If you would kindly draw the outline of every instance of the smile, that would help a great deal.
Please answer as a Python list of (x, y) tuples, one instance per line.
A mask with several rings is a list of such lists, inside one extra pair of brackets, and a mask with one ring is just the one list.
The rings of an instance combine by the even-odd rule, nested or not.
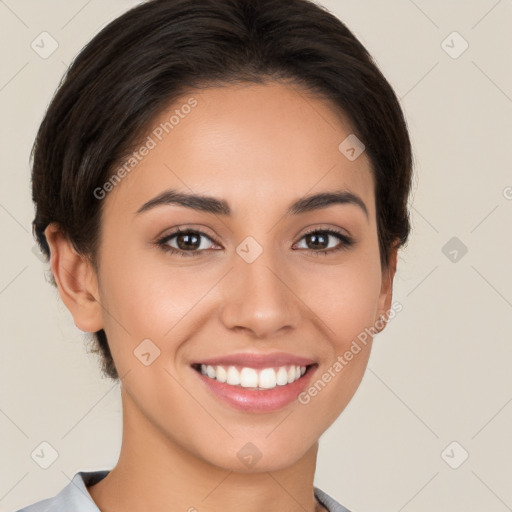
[(269, 366), (270, 361), (263, 366), (255, 364), (258, 368), (243, 365), (227, 364), (207, 364), (199, 363), (190, 365), (194, 373), (211, 396), (228, 406), (249, 413), (271, 413), (297, 402), (297, 397), (307, 387), (318, 367), (317, 363), (306, 365), (289, 364), (278, 366)]
[(262, 390), (272, 389), (278, 386), (285, 386), (293, 383), (302, 377), (307, 372), (307, 366), (303, 366), (295, 365), (257, 369), (249, 367), (243, 367), (239, 369), (232, 365), (228, 366), (218, 365), (209, 365), (201, 364), (193, 367), (204, 375), (221, 383), (225, 383), (231, 386)]

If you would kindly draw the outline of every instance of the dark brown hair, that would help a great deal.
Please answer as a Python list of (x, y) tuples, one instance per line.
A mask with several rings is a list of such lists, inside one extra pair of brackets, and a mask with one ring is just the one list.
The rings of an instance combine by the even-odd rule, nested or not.
[[(78, 251), (96, 265), (103, 202), (93, 193), (112, 176), (118, 163), (130, 153), (147, 131), (152, 119), (176, 99), (193, 88), (242, 82), (263, 83), (270, 81), (286, 80), (327, 99), (350, 120), (355, 134), (365, 145), (374, 176), (377, 220), (381, 266), (388, 268), (390, 249), (406, 244), (410, 229), (407, 203), (412, 181), (412, 151), (405, 119), (396, 95), (368, 52), (348, 28), (326, 9), (306, 0), (150, 0), (128, 11), (105, 27), (82, 49), (69, 68), (48, 108), (37, 134), (32, 153), (32, 191), (36, 209), (33, 230), (42, 251), (48, 258), (50, 251), (44, 232), (49, 223), (56, 222)], [(101, 330), (94, 334), (97, 352), (101, 352), (104, 376), (119, 379), (109, 348), (105, 332)]]

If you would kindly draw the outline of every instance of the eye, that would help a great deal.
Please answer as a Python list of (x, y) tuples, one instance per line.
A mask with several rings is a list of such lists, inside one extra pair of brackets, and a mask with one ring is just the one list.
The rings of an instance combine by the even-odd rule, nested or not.
[[(347, 249), (354, 245), (353, 239), (342, 233), (336, 230), (330, 229), (314, 229), (303, 235), (302, 239), (306, 240), (306, 246), (308, 243), (315, 248), (315, 249), (306, 248), (309, 252), (327, 255), (331, 254), (340, 250)], [(338, 239), (339, 243), (333, 247), (329, 247), (329, 239)], [(323, 246), (327, 245), (327, 247)]]
[[(184, 230), (178, 229), (156, 241), (156, 244), (163, 250), (168, 253), (186, 257), (191, 256), (200, 256), (202, 252), (209, 249), (208, 242), (204, 243), (202, 239), (207, 239), (215, 245), (217, 242), (201, 230), (195, 229), (188, 229)], [(340, 250), (347, 249), (354, 245), (354, 240), (346, 235), (336, 230), (330, 229), (314, 229), (305, 234), (301, 239), (306, 241), (306, 245), (311, 245), (313, 249), (306, 247), (305, 250), (311, 253), (327, 255), (334, 253)], [(334, 239), (337, 239), (339, 244), (329, 247), (329, 242)]]
[[(208, 243), (204, 244), (201, 239), (205, 238), (211, 241), (213, 240), (202, 231), (197, 229), (191, 230), (192, 229), (182, 230), (178, 229), (172, 233), (165, 236), (157, 241), (157, 245), (167, 252), (181, 256), (197, 256), (201, 254), (201, 252), (208, 249)], [(177, 247), (171, 246), (171, 241), (176, 243)]]

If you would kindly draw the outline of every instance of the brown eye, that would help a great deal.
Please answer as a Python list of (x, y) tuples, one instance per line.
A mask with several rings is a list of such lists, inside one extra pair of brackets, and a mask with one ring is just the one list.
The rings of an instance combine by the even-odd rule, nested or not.
[[(209, 248), (207, 242), (206, 244), (201, 241), (206, 238), (212, 242), (212, 239), (205, 233), (199, 230), (181, 230), (179, 229), (157, 241), (157, 245), (159, 246), (165, 251), (183, 256), (197, 256)], [(171, 245), (171, 241), (176, 243), (177, 247)]]
[[(306, 242), (306, 250), (317, 253), (328, 254), (351, 247), (354, 243), (352, 239), (340, 232), (330, 229), (317, 229), (307, 233), (302, 237)], [(329, 247), (329, 242), (334, 239), (338, 239), (339, 242), (333, 246)]]

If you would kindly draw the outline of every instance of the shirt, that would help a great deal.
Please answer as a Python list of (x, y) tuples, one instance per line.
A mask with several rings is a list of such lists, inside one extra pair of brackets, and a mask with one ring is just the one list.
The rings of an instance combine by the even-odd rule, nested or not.
[[(91, 486), (103, 479), (109, 472), (109, 470), (100, 470), (98, 471), (82, 471), (75, 474), (71, 482), (64, 487), (57, 495), (31, 504), (15, 512), (100, 512), (100, 509), (96, 505), (86, 487)], [(314, 494), (317, 500), (330, 512), (351, 512), (324, 492), (314, 486)]]

